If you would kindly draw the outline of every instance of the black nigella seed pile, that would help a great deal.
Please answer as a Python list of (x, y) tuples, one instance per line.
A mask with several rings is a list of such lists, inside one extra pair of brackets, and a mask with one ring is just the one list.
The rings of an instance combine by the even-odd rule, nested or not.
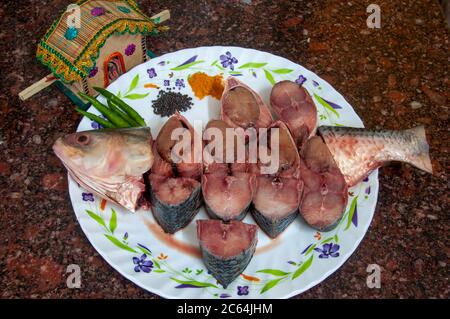
[(193, 104), (192, 102), (192, 98), (186, 94), (182, 94), (178, 92), (171, 92), (160, 90), (156, 99), (152, 101), (153, 112), (158, 115), (165, 117), (171, 116), (173, 114), (177, 111), (182, 112), (189, 110)]

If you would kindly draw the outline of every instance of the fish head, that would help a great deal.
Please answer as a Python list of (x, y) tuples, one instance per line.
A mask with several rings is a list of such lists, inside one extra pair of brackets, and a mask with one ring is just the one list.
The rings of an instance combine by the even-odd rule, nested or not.
[(53, 150), (68, 170), (71, 177), (84, 187), (94, 192), (101, 197), (109, 199), (133, 211), (138, 198), (145, 186), (141, 183), (143, 174), (151, 169), (153, 162), (153, 155), (151, 147), (152, 138), (149, 127), (132, 129), (111, 129), (87, 131), (74, 133), (58, 138), (53, 146)]

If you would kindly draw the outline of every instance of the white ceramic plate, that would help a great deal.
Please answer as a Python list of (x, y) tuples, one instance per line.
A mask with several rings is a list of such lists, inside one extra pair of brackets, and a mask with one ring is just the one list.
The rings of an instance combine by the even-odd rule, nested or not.
[[(142, 288), (167, 298), (286, 298), (300, 293), (321, 282), (340, 267), (355, 250), (365, 234), (372, 219), (376, 204), (378, 191), (378, 172), (374, 171), (365, 181), (350, 189), (349, 204), (339, 225), (332, 231), (319, 233), (306, 225), (299, 216), (275, 241), (268, 238), (262, 231), (258, 231), (258, 244), (256, 253), (244, 272), (226, 290), (208, 273), (199, 255), (195, 221), (173, 236), (165, 235), (156, 223), (150, 211), (129, 212), (122, 208), (102, 201), (77, 185), (73, 180), (68, 181), (72, 204), (78, 220), (89, 241), (108, 263), (124, 276)], [(186, 49), (158, 57), (136, 67), (116, 80), (109, 88), (113, 93), (118, 93), (143, 116), (155, 137), (166, 119), (154, 114), (151, 105), (159, 90), (150, 84), (156, 84), (162, 89), (169, 88), (193, 96), (194, 106), (183, 114), (189, 121), (202, 120), (205, 125), (209, 119), (219, 117), (219, 102), (212, 98), (196, 99), (187, 81), (188, 75), (200, 71), (213, 75), (219, 74), (236, 76), (259, 93), (267, 104), (273, 82), (287, 79), (301, 82), (314, 98), (322, 125), (338, 125), (362, 127), (362, 122), (345, 99), (324, 80), (301, 66), (281, 57), (251, 49), (215, 46)], [(96, 124), (84, 117), (77, 131), (97, 128)], [(139, 269), (134, 262), (138, 258), (144, 259), (150, 267)], [(202, 208), (195, 219), (209, 218)], [(249, 213), (243, 222), (255, 223)], [(233, 71), (228, 63), (224, 62), (225, 58), (233, 63)]]

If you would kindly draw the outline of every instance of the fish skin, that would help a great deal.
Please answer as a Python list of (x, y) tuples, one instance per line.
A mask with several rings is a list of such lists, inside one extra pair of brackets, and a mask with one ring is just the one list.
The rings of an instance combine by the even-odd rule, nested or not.
[[(111, 201), (133, 212), (143, 203), (143, 196), (145, 189), (143, 174), (149, 171), (153, 163), (152, 140), (150, 127), (143, 128), (111, 129), (94, 130), (74, 133), (57, 139), (53, 146), (53, 150), (63, 163), (71, 177), (84, 188), (107, 200)], [(79, 138), (83, 136), (83, 142), (80, 142)]]
[(386, 162), (397, 161), (408, 163), (416, 167), (429, 173), (433, 172), (431, 162), (429, 156), (429, 147), (427, 141), (424, 127), (420, 126), (402, 131), (384, 130), (369, 130), (360, 128), (340, 127), (329, 127), (323, 126), (319, 128), (319, 132), (329, 149), (337, 165), (344, 176), (348, 186), (353, 186), (365, 178), (374, 170)]
[(326, 145), (319, 136), (314, 136), (308, 140), (301, 150), (301, 161), (300, 170), (301, 178), (304, 184), (302, 199), (299, 208), (300, 214), (308, 225), (316, 229), (322, 231), (331, 230), (337, 223), (341, 219), (346, 207), (348, 199), (348, 189), (343, 175), (342, 175)]
[[(234, 77), (231, 76), (224, 80), (224, 89), (223, 94), (221, 100), (221, 119), (231, 127), (242, 127), (234, 122), (229, 117), (224, 109), (224, 104), (228, 94), (231, 90), (238, 87), (243, 88), (249, 91), (254, 97), (258, 105), (259, 109), (259, 116), (257, 120), (251, 126), (258, 128), (264, 127), (268, 127), (272, 123), (273, 119), (272, 115), (267, 105), (265, 104), (260, 95), (253, 90), (248, 86)], [(247, 127), (243, 127), (245, 130)]]
[[(235, 220), (228, 223), (224, 223), (219, 220), (197, 220), (197, 233), (203, 260), (207, 268), (220, 284), (225, 288), (231, 283), (243, 272), (250, 262), (255, 252), (257, 243), (257, 229), (256, 225), (246, 224)], [(236, 246), (238, 245), (242, 246), (235, 249), (231, 247), (230, 251), (226, 251), (230, 246)], [(217, 241), (212, 243), (209, 241)]]

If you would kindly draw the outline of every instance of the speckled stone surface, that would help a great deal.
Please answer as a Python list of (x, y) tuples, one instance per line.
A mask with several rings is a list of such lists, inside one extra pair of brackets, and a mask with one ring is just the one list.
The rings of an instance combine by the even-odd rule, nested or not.
[[(345, 96), (369, 128), (385, 128), (398, 129), (423, 124), (427, 127), (436, 176), (427, 175), (409, 166), (399, 164), (391, 165), (380, 170), (380, 192), (374, 219), (366, 236), (357, 250), (341, 268), (322, 283), (302, 294), (298, 298), (449, 298), (449, 186), (448, 182), (449, 150), (450, 50), (449, 31), (436, 0), (396, 1), (378, 0), (382, 13), (381, 30), (371, 30), (366, 27), (366, 6), (374, 1), (353, 0), (343, 1), (326, 0), (312, 1), (224, 1), (201, 0), (193, 1), (138, 1), (143, 9), (155, 13), (166, 8), (172, 9), (171, 31), (148, 44), (157, 55), (184, 48), (206, 45), (232, 45), (255, 48), (277, 54), (304, 65), (328, 81)], [(54, 18), (69, 4), (69, 0), (19, 1), (2, 1), (0, 5), (0, 84), (0, 297), (5, 298), (25, 297), (30, 298), (159, 298), (131, 283), (108, 265), (87, 241), (73, 214), (67, 190), (66, 171), (50, 149), (57, 136), (74, 131), (80, 119), (69, 100), (53, 86), (25, 102), (20, 102), (17, 93), (49, 72), (34, 59), (37, 41), (44, 33)], [(66, 285), (66, 267), (70, 264), (79, 264), (82, 272), (82, 289), (69, 289)], [(366, 285), (366, 267), (374, 262), (382, 267), (381, 289), (369, 289)]]

